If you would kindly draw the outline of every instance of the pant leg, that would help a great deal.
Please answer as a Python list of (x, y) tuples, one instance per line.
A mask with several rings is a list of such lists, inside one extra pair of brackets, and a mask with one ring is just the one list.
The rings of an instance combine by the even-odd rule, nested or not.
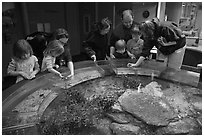
[(177, 70), (179, 70), (181, 67), (183, 60), (185, 52), (186, 45), (185, 47), (184, 45), (184, 47), (177, 50), (173, 53), (168, 56), (167, 65), (168, 67), (173, 68)]

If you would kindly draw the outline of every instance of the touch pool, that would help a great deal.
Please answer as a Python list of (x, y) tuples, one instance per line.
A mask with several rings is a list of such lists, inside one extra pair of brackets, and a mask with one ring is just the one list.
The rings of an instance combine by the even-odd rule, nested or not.
[[(2, 120), (3, 134), (56, 134), (97, 135), (108, 135), (115, 134), (119, 135), (140, 134), (148, 135), (159, 134), (157, 135), (166, 134), (202, 134), (202, 90), (196, 87), (200, 76), (191, 72), (182, 70), (178, 71), (173, 69), (166, 68), (162, 62), (147, 61), (139, 68), (127, 68), (126, 65), (130, 60), (117, 60), (111, 65), (106, 61), (97, 62), (102, 69), (104, 69), (105, 74), (101, 74), (97, 66), (93, 62), (89, 61), (80, 62), (75, 64), (75, 76), (71, 79), (66, 80), (58, 78), (51, 74), (44, 74), (31, 81), (15, 85), (9, 89), (15, 91), (3, 101), (2, 112), (3, 116)], [(117, 75), (114, 74), (111, 66), (114, 66)], [(66, 69), (61, 70), (66, 76)]]

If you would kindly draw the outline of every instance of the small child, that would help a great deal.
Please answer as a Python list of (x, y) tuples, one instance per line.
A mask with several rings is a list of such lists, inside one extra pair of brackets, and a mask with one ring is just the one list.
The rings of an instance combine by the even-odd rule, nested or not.
[(132, 39), (128, 40), (127, 45), (127, 49), (132, 55), (133, 56), (138, 59), (142, 51), (143, 47), (143, 45), (144, 41), (140, 38), (141, 34), (140, 35), (139, 28), (136, 26), (134, 26), (131, 30)]
[(130, 52), (126, 50), (126, 42), (123, 40), (118, 40), (117, 42), (116, 40), (115, 46), (116, 50), (114, 54), (112, 54), (116, 57), (114, 58), (120, 59), (130, 58), (128, 57), (133, 58), (135, 57), (131, 54), (130, 53)]
[(17, 76), (17, 77), (16, 84), (24, 79), (31, 79), (35, 78), (35, 76), (40, 70), (37, 57), (33, 55), (33, 51), (30, 45), (27, 41), (22, 39), (23, 40), (19, 40), (14, 44), (13, 49), (13, 56), (14, 56), (9, 64), (7, 69), (7, 73), (11, 76)]
[(41, 70), (42, 72), (48, 70), (48, 71), (57, 75), (61, 77), (63, 77), (61, 73), (54, 69), (54, 67), (57, 68), (59, 68), (59, 66), (55, 64), (56, 57), (60, 56), (64, 51), (63, 44), (58, 40), (54, 40), (52, 41), (48, 44), (46, 49), (45, 49), (43, 53), (44, 55), (44, 57), (42, 63)]

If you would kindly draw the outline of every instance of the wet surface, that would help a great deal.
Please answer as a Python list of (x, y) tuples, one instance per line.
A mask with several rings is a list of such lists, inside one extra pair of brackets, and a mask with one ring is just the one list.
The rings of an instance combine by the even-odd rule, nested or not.
[[(193, 91), (191, 87), (179, 85), (156, 79), (154, 81), (160, 85), (159, 95), (151, 84), (149, 88), (147, 85), (153, 81), (149, 77), (123, 76), (117, 77), (110, 76), (112, 77), (107, 77), (85, 82), (71, 88), (72, 89), (65, 90), (51, 103), (44, 113), (40, 125), (40, 134), (87, 134), (85, 135), (95, 134), (136, 134), (201, 134), (200, 126), (196, 119), (201, 115), (201, 109), (200, 112), (195, 109), (197, 107), (192, 104), (194, 96), (190, 91), (194, 92), (201, 92), (196, 89)], [(122, 107), (122, 112), (118, 112), (112, 109), (113, 104), (119, 101), (117, 100), (125, 95), (128, 91), (130, 96), (123, 97), (123, 101), (119, 102)], [(105, 118), (109, 120), (106, 124), (99, 128), (98, 122)], [(142, 92), (138, 92), (138, 86), (140, 82)], [(188, 90), (188, 93), (184, 92)]]

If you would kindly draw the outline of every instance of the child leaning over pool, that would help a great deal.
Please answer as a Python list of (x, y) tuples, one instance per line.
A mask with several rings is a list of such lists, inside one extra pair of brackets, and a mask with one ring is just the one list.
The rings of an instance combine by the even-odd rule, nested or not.
[(116, 57), (114, 58), (121, 59), (130, 58), (134, 58), (134, 55), (130, 54), (130, 52), (126, 50), (126, 42), (124, 40), (120, 39), (121, 40), (116, 41), (115, 46), (116, 49), (114, 54), (112, 54)]
[(24, 79), (31, 79), (35, 78), (35, 76), (40, 70), (37, 57), (33, 55), (33, 51), (30, 45), (27, 41), (22, 39), (23, 40), (19, 40), (14, 44), (13, 49), (13, 56), (14, 56), (8, 66), (7, 71), (8, 75), (13, 76), (17, 76), (17, 78), (16, 83), (21, 81)]
[(48, 44), (46, 49), (45, 49), (43, 53), (44, 55), (44, 57), (42, 63), (41, 70), (42, 72), (47, 70), (48, 71), (57, 75), (61, 77), (63, 77), (61, 73), (58, 71), (54, 69), (54, 67), (57, 68), (59, 68), (59, 66), (55, 64), (56, 57), (60, 56), (64, 51), (63, 44), (58, 40), (54, 40), (52, 41)]
[(141, 34), (139, 30), (139, 27), (135, 25), (131, 30), (132, 39), (128, 40), (127, 45), (127, 50), (137, 59), (139, 58), (141, 53), (142, 53), (143, 45), (144, 41), (140, 38), (141, 36)]

